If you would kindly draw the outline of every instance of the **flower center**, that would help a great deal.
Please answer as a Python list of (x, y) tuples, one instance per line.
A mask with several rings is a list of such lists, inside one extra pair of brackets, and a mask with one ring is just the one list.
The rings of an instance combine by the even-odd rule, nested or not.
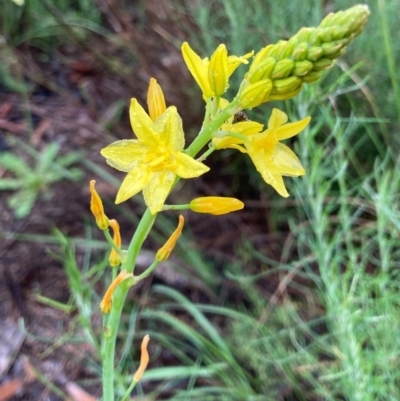
[(153, 171), (170, 170), (174, 170), (177, 164), (174, 157), (169, 150), (162, 147), (156, 147), (158, 148), (151, 149), (144, 158), (143, 161), (149, 165)]

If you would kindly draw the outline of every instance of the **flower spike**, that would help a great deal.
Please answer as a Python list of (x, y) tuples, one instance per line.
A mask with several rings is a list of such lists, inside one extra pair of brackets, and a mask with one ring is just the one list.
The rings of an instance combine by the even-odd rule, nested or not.
[[(113, 230), (114, 236), (113, 235), (113, 240), (115, 244), (118, 248), (121, 248), (121, 241), (120, 228), (118, 222), (114, 219), (113, 219), (108, 222)], [(112, 247), (109, 259), (110, 266), (114, 267), (118, 267), (121, 263), (121, 259), (117, 251), (113, 248)]]
[(239, 200), (235, 198), (223, 197), (219, 197), (210, 196), (206, 197), (201, 197), (193, 199), (190, 203), (190, 209), (195, 212), (200, 213), (207, 213), (215, 215), (220, 215), (243, 209), (244, 203)]
[(143, 374), (147, 367), (149, 362), (149, 356), (147, 348), (150, 339), (149, 335), (145, 335), (142, 341), (141, 346), (141, 358), (139, 367), (133, 376), (133, 381), (136, 383), (140, 381), (143, 375)]
[(156, 260), (160, 262), (168, 259), (173, 249), (175, 248), (177, 241), (181, 234), (184, 224), (184, 218), (181, 214), (179, 217), (179, 221), (177, 229), (174, 231), (170, 237), (163, 246), (157, 251), (156, 256)]
[[(272, 100), (284, 100), (292, 98), (300, 92), (304, 83), (312, 83), (319, 79), (324, 71), (330, 68), (333, 64), (335, 59), (339, 58), (345, 52), (346, 48), (362, 31), (368, 19), (370, 12), (367, 5), (357, 5), (344, 11), (329, 14), (318, 27), (306, 28), (301, 29), (287, 41), (282, 40), (275, 44), (264, 47), (256, 54), (241, 86), (241, 102), (242, 108), (251, 108)], [(266, 87), (264, 97), (259, 85), (262, 81)]]
[(96, 220), (96, 223), (99, 228), (104, 231), (108, 229), (109, 225), (109, 220), (107, 216), (105, 215), (103, 206), (102, 201), (95, 188), (95, 183), (96, 183), (95, 179), (90, 181), (91, 202), (90, 207), (93, 214)]
[(118, 285), (123, 281), (134, 276), (133, 275), (132, 273), (128, 273), (126, 270), (122, 270), (114, 280), (109, 287), (106, 292), (100, 304), (100, 308), (103, 314), (107, 314), (110, 313), (112, 304), (112, 297), (115, 290)]

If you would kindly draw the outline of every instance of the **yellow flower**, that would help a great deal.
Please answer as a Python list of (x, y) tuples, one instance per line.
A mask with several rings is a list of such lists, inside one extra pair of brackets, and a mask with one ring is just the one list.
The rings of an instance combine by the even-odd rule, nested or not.
[(117, 141), (101, 150), (101, 154), (105, 157), (108, 164), (117, 169), (128, 173), (121, 185), (116, 198), (116, 203), (120, 203), (132, 197), (143, 190), (144, 199), (152, 214), (160, 212), (177, 176), (187, 179), (197, 177), (208, 171), (208, 167), (182, 152), (185, 142), (181, 119), (175, 106), (168, 107), (154, 122), (139, 104), (136, 99), (131, 99), (130, 118), (132, 127), (138, 139), (124, 140)]
[(305, 172), (297, 156), (285, 145), (279, 142), (282, 140), (287, 139), (300, 133), (309, 123), (310, 117), (304, 119), (293, 123), (285, 124), (288, 118), (285, 113), (277, 109), (273, 109), (272, 114), (268, 123), (268, 129), (258, 134), (252, 136), (244, 143), (246, 150), (253, 162), (256, 168), (261, 174), (266, 183), (272, 186), (281, 196), (285, 197), (289, 196), (283, 181), (283, 176), (297, 176), (304, 175)]
[(236, 56), (228, 56), (226, 47), (224, 44), (220, 44), (212, 55), (210, 60), (207, 58), (202, 59), (192, 50), (187, 42), (184, 42), (181, 48), (184, 60), (189, 70), (201, 89), (205, 98), (209, 97), (220, 96), (229, 88), (229, 78), (241, 63), (248, 64), (248, 59), (253, 56), (254, 52), (252, 52), (240, 57)]
[[(223, 133), (227, 135), (223, 137), (214, 137), (212, 143), (217, 149), (232, 148), (236, 149), (244, 153), (248, 153), (256, 168), (261, 174), (266, 183), (274, 187), (279, 194), (284, 197), (288, 197), (289, 195), (285, 187), (282, 176), (297, 176), (304, 175), (305, 172), (297, 156), (286, 146), (279, 141), (287, 139), (300, 133), (309, 123), (310, 117), (304, 119), (293, 123), (286, 124), (288, 118), (285, 113), (277, 109), (273, 109), (271, 116), (268, 123), (268, 129), (262, 132), (263, 125), (252, 121), (246, 121), (234, 124), (230, 121), (221, 127)], [(239, 136), (230, 136), (229, 132), (240, 134)]]
[(190, 209), (195, 212), (200, 213), (207, 213), (215, 215), (220, 215), (243, 209), (244, 203), (237, 199), (236, 198), (224, 197), (206, 196), (208, 197), (201, 197), (193, 199), (190, 203)]

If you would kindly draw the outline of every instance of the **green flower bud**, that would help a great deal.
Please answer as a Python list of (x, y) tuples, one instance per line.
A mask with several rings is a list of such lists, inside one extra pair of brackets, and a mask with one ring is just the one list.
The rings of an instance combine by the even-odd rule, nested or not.
[(302, 83), (302, 79), (298, 77), (293, 76), (282, 79), (273, 80), (273, 88), (271, 92), (271, 94), (282, 94), (284, 93), (293, 91), (300, 87)]
[(275, 101), (287, 100), (295, 96), (301, 91), (302, 87), (300, 85), (300, 87), (292, 91), (282, 94), (273, 94), (271, 93), (268, 100), (270, 101), (277, 100)]
[(302, 81), (306, 83), (312, 83), (316, 81), (321, 77), (322, 73), (322, 71), (312, 71), (306, 75), (303, 78), (302, 76)]
[(326, 58), (322, 58), (320, 59), (314, 63), (314, 66), (313, 71), (321, 71), (325, 70), (331, 66), (333, 62), (333, 60)]
[(275, 66), (272, 72), (272, 78), (275, 79), (280, 78), (284, 78), (288, 77), (291, 73), (293, 69), (295, 64), (293, 60), (287, 58), (287, 59), (280, 60)]
[(311, 61), (317, 61), (323, 54), (322, 49), (321, 47), (311, 46), (313, 47), (309, 47), (307, 53), (307, 59)]
[(273, 70), (276, 64), (276, 59), (273, 57), (267, 57), (263, 62), (259, 63), (255, 69), (251, 70), (246, 74), (245, 78), (246, 78), (252, 83), (262, 80), (266, 78), (270, 78)]
[(307, 60), (303, 60), (305, 61), (299, 61), (295, 62), (295, 65), (293, 71), (293, 75), (298, 77), (303, 76), (309, 73), (313, 68), (313, 63)]
[(270, 79), (265, 79), (252, 84), (251, 84), (244, 89), (241, 95), (240, 106), (241, 104), (242, 109), (247, 109), (255, 107), (267, 101), (272, 88), (272, 83)]
[(298, 44), (294, 50), (292, 56), (293, 60), (297, 61), (301, 61), (306, 60), (308, 48), (308, 44), (305, 42), (301, 42), (303, 43)]
[(336, 53), (344, 46), (343, 43), (339, 42), (339, 43), (335, 41), (335, 42), (328, 43), (324, 43), (321, 47), (322, 51), (324, 56), (328, 56)]

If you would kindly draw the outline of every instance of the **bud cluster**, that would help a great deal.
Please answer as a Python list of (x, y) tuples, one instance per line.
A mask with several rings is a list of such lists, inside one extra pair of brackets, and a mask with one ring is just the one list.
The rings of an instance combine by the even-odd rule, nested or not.
[(361, 33), (370, 13), (369, 8), (365, 5), (358, 5), (345, 11), (329, 14), (317, 28), (303, 28), (288, 41), (280, 41), (276, 44), (267, 46), (259, 51), (254, 58), (249, 70), (245, 76), (241, 102), (242, 108), (250, 108), (271, 100), (287, 100), (300, 92), (303, 83), (311, 83), (319, 79), (323, 71), (331, 67), (334, 60), (341, 56), (350, 42)]

